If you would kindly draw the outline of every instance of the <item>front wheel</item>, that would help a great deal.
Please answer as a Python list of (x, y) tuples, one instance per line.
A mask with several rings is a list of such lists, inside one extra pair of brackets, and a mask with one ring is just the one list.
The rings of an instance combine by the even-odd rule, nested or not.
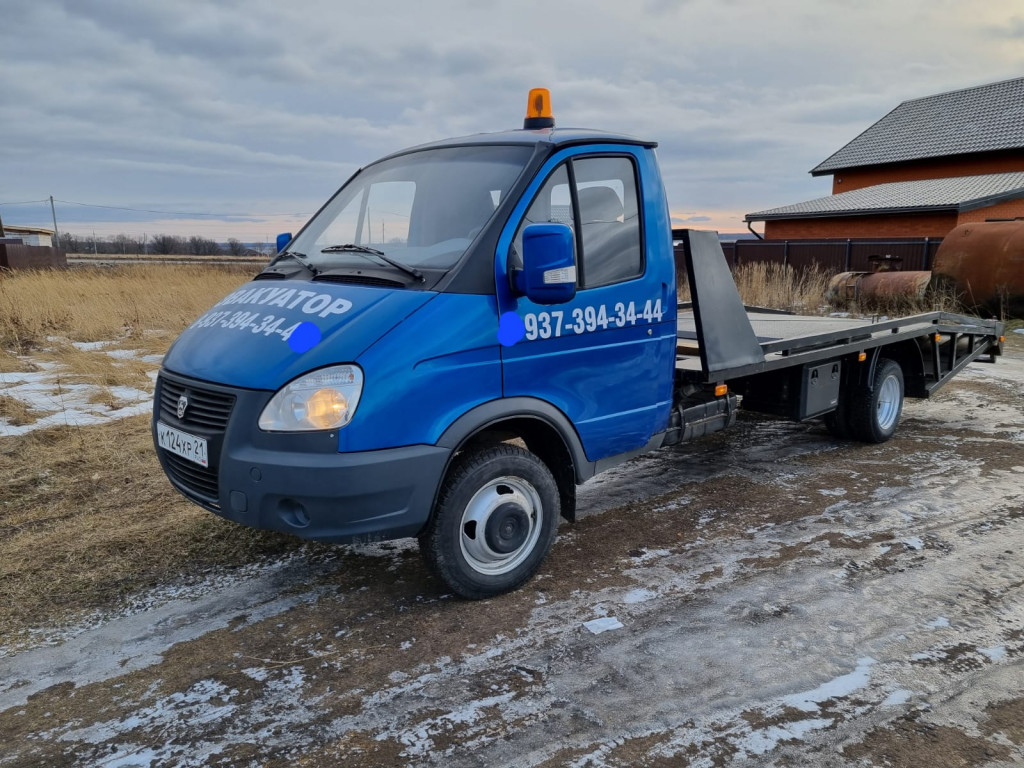
[(863, 387), (853, 393), (848, 412), (850, 429), (856, 439), (870, 443), (882, 443), (892, 437), (899, 422), (902, 411), (904, 396), (904, 379), (900, 365), (893, 360), (880, 358), (877, 363), (871, 388)]
[(531, 577), (546, 556), (555, 538), (560, 510), (557, 484), (547, 466), (534, 455), (519, 447), (503, 444), (493, 447), (468, 451), (457, 458), (445, 479), (433, 517), (419, 540), (421, 550), (432, 571), (455, 593), (468, 599), (480, 599), (512, 591)]

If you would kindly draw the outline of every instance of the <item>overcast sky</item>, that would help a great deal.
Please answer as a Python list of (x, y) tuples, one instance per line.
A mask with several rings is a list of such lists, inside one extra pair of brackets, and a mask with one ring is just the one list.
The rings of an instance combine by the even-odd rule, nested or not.
[[(78, 233), (161, 232), (259, 240), (298, 226), (359, 166), (403, 147), (449, 136), (520, 127), (529, 87), (550, 87), (558, 125), (610, 129), (660, 141), (659, 155), (675, 221), (723, 231), (743, 231), (743, 214), (828, 194), (831, 183), (806, 172), (903, 100), (1024, 74), (1024, 5), (1018, 0), (652, 0), (379, 2), (336, 0), (162, 0), (5, 0), (0, 17), (0, 204), (54, 198), (94, 205), (214, 214), (200, 218), (57, 204), (59, 226)], [(0, 205), (3, 222), (49, 225), (49, 205)]]

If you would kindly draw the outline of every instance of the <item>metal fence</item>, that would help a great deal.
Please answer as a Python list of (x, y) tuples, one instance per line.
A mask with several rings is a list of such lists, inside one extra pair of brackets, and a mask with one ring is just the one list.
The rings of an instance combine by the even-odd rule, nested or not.
[(804, 269), (816, 264), (826, 272), (871, 271), (871, 257), (883, 257), (895, 261), (894, 268), (904, 270), (930, 270), (942, 238), (895, 238), (886, 240), (875, 239), (793, 240), (776, 241), (762, 240), (739, 240), (732, 243), (723, 243), (723, 249), (731, 268), (748, 263), (764, 262), (788, 265), (798, 269)]
[(30, 269), (67, 267), (67, 262), (65, 252), (59, 248), (42, 246), (31, 246), (19, 244), (0, 244), (0, 269)]

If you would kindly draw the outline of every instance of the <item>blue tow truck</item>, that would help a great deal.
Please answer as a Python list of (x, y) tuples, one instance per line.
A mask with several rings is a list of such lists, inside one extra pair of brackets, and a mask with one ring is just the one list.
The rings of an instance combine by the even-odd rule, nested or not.
[(512, 591), (532, 576), (552, 546), (560, 517), (574, 520), (576, 485), (625, 459), (729, 427), (739, 407), (800, 420), (821, 419), (838, 436), (869, 442), (887, 441), (898, 425), (904, 397), (927, 397), (973, 360), (993, 362), (1003, 349), (1000, 322), (935, 312), (883, 322), (788, 315), (742, 306), (714, 232), (679, 232), (692, 302), (678, 303), (673, 232), (653, 142), (599, 131), (555, 128), (546, 90), (531, 91), (524, 129), (445, 140), (397, 152), (356, 172), (295, 237), (283, 236), (277, 256), (251, 282), (230, 293), (184, 331), (165, 356), (156, 387), (152, 430), (159, 460), (172, 485), (192, 501), (229, 520), (321, 541), (348, 542), (417, 537), (428, 564), (449, 590), (469, 599)]

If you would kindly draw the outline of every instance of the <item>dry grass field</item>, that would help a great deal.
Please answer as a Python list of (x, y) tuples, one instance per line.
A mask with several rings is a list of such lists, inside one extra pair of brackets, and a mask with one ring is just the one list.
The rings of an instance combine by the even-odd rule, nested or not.
[[(85, 426), (64, 423), (14, 436), (0, 436), (0, 626), (0, 644), (17, 643), (31, 628), (79, 619), (91, 610), (122, 607), (130, 596), (151, 586), (197, 577), (210, 568), (238, 566), (300, 547), (297, 539), (253, 531), (223, 521), (189, 503), (173, 491), (160, 470), (152, 446), (147, 413)], [(5, 274), (0, 279), (0, 415), (8, 425), (30, 425), (48, 413), (11, 396), (9, 382), (33, 372), (56, 376), (55, 392), (90, 384), (91, 400), (115, 411), (124, 388), (149, 393), (160, 356), (179, 332), (216, 301), (250, 277), (254, 269), (164, 265), (137, 265), (115, 268), (84, 268), (67, 271)], [(824, 308), (825, 275), (809, 272), (798, 278), (791, 270), (757, 264), (739, 271), (737, 278), (745, 303), (814, 312)]]
[(48, 338), (54, 335), (70, 341), (90, 341), (128, 338), (139, 344), (155, 337), (161, 340), (147, 342), (160, 352), (163, 340), (172, 338), (221, 297), (255, 273), (256, 268), (167, 265), (131, 265), (113, 268), (10, 272), (0, 277), (0, 345), (7, 354), (33, 351), (49, 345)]
[[(0, 439), (0, 620), (0, 644), (15, 642), (30, 627), (77, 619), (92, 609), (120, 605), (128, 595), (157, 584), (192, 576), (213, 565), (230, 566), (250, 562), (258, 555), (275, 554), (296, 546), (295, 540), (239, 529), (185, 501), (166, 483), (153, 451), (147, 414), (86, 426), (61, 425)], [(0, 276), (0, 375), (55, 371), (56, 392), (88, 384), (92, 401), (117, 409), (119, 387), (152, 391), (152, 375), (169, 343), (202, 312), (252, 275), (252, 269), (157, 265), (12, 273)], [(0, 389), (0, 418), (20, 427), (47, 415)]]

